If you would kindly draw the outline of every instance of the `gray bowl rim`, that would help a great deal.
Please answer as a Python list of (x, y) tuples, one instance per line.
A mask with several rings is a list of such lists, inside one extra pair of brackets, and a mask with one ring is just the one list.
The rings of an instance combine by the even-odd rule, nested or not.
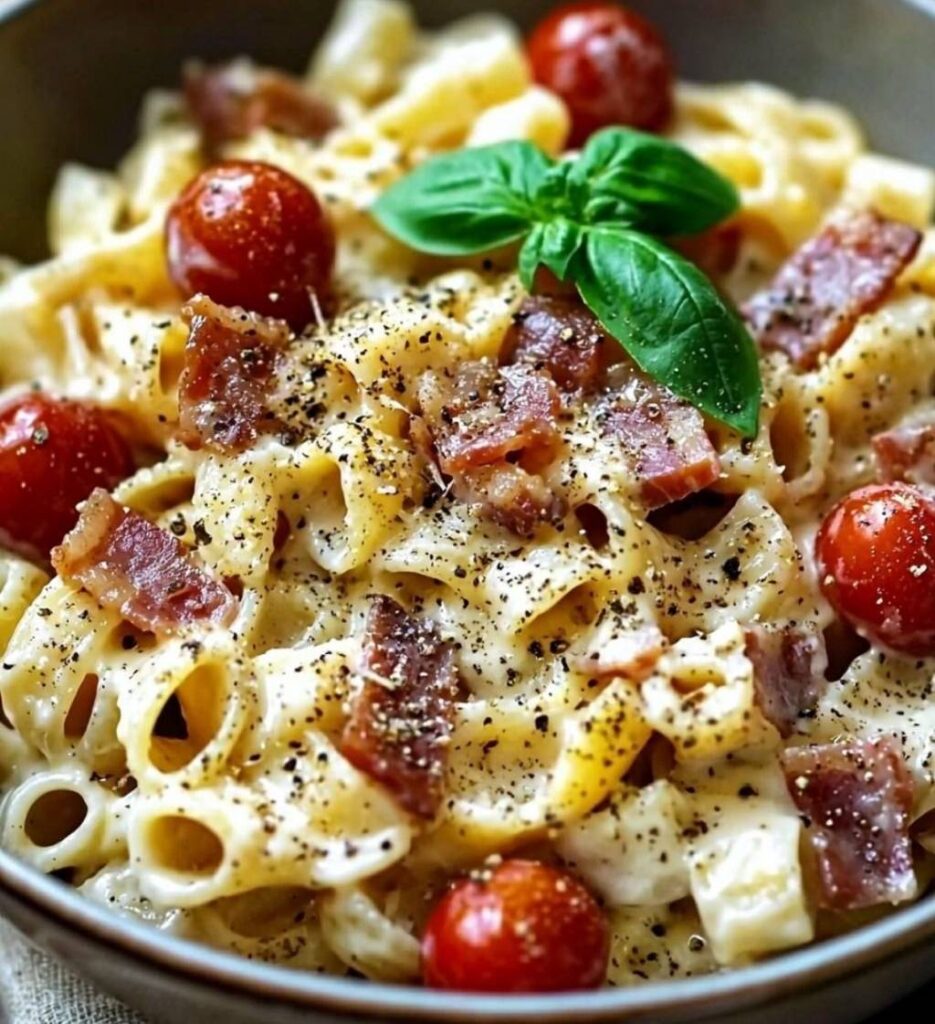
[[(897, 958), (935, 938), (935, 894), (850, 933), (786, 953), (755, 964), (696, 977), (650, 982), (633, 987), (537, 996), (480, 995), (438, 991), (313, 973), (253, 960), (164, 932), (91, 902), (66, 885), (0, 850), (0, 890), (62, 927), (189, 982), (244, 995), (343, 1014), (400, 1020), (526, 1024), (530, 1019), (550, 1024), (579, 1024), (660, 1013), (697, 1011), (702, 1018), (717, 1012), (753, 1006), (831, 984)], [(0, 29), (45, 0), (0, 0)], [(934, 17), (935, 0), (900, 0)]]

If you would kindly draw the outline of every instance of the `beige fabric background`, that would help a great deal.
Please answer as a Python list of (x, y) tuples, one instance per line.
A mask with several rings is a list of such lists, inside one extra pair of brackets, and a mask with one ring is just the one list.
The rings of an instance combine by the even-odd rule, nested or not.
[(0, 919), (0, 989), (5, 1017), (0, 1017), (9, 1024), (146, 1024), (139, 1015), (101, 993), (58, 963), (32, 947), (6, 922)]

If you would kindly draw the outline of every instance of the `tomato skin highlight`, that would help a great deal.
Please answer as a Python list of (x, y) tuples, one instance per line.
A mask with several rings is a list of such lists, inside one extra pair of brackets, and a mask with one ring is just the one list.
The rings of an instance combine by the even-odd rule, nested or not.
[(298, 333), (314, 318), (311, 291), (323, 307), (328, 303), (335, 252), (335, 240), (332, 225), (314, 193), (295, 177), (271, 165), (259, 162), (231, 160), (210, 167), (189, 183), (170, 208), (166, 221), (165, 236), (169, 276), (187, 299), (201, 291), (220, 304), (241, 307), (261, 315), (283, 319)]
[(816, 537), (816, 554), (821, 590), (837, 612), (868, 639), (903, 653), (921, 657), (935, 655), (935, 498), (915, 487), (900, 482), (866, 486), (849, 494), (827, 514)]
[(31, 558), (46, 561), (50, 551), (78, 521), (77, 505), (86, 499), (97, 486), (110, 490), (136, 470), (128, 445), (103, 411), (96, 407), (33, 392), (15, 397), (0, 408), (0, 543)]
[(674, 101), (674, 61), (665, 39), (647, 19), (619, 4), (586, 1), (557, 8), (539, 22), (528, 38), (527, 51), (535, 80), (565, 100), (573, 120), (569, 148), (580, 148), (595, 131), (610, 125), (625, 125), (648, 131), (659, 131), (672, 116)]
[(517, 859), (504, 861), (479, 878), (466, 878), (455, 883), (437, 904), (430, 917), (422, 941), (423, 981), (430, 987), (460, 991), (504, 993), (573, 991), (595, 988), (604, 983), (609, 955), (609, 931), (604, 915), (587, 889), (568, 872), (537, 862)]

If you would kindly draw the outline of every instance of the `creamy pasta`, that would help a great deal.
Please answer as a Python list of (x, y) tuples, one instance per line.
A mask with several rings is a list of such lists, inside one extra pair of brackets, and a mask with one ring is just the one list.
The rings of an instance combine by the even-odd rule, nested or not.
[[(842, 739), (891, 742), (907, 768), (912, 794), (905, 824), (914, 860), (884, 905), (921, 894), (935, 853), (935, 658), (905, 656), (844, 629), (822, 592), (812, 550), (820, 520), (839, 498), (874, 479), (873, 436), (899, 425), (931, 421), (935, 355), (935, 177), (930, 171), (868, 152), (859, 126), (845, 110), (760, 84), (678, 85), (668, 135), (737, 185), (742, 207), (729, 224), (730, 260), (711, 271), (723, 293), (740, 304), (768, 283), (791, 254), (843, 211), (869, 208), (923, 232), (922, 245), (879, 307), (861, 315), (843, 345), (803, 370), (781, 351), (764, 351), (762, 420), (752, 440), (708, 421), (717, 477), (696, 496), (653, 510), (639, 476), (590, 412), (564, 418), (540, 474), (562, 507), (525, 536), (512, 532), (438, 478), (412, 428), (427, 372), (452, 372), (476, 359), (493, 366), (526, 298), (512, 250), (456, 260), (419, 254), (385, 234), (368, 211), (383, 190), (434, 153), (522, 138), (557, 156), (568, 138), (569, 115), (560, 97), (533, 81), (516, 28), (493, 14), (424, 32), (399, 0), (345, 0), (309, 66), (306, 85), (336, 110), (338, 123), (313, 141), (260, 124), (220, 149), (223, 158), (270, 162), (315, 190), (337, 238), (334, 305), (289, 343), (275, 412), (284, 429), (260, 433), (240, 451), (188, 446), (179, 439), (178, 385), (190, 326), (165, 265), (164, 226), (169, 205), (206, 163), (198, 128), (174, 93), (148, 96), (136, 145), (113, 173), (66, 165), (49, 202), (49, 261), (13, 272), (0, 287), (0, 384), (14, 396), (30, 386), (104, 407), (133, 442), (138, 469), (114, 489), (115, 500), (180, 541), (212, 579), (229, 582), (236, 607), (227, 621), (193, 620), (173, 631), (142, 630), (93, 589), (9, 550), (0, 554), (2, 846), (122, 914), (141, 916), (161, 929), (297, 968), (396, 981), (419, 979), (419, 941), (431, 908), (451, 878), (515, 854), (567, 866), (600, 901), (611, 933), (608, 984), (700, 974), (807, 943), (840, 926), (841, 914), (818, 898), (802, 812), (783, 774), (783, 751)], [(373, 676), (363, 652), (375, 594), (392, 598), (449, 644), (461, 688), (447, 734), (437, 810), (420, 816), (343, 747), (351, 706)], [(760, 694), (770, 655), (756, 648), (804, 636), (815, 690), (807, 710), (781, 725)]]

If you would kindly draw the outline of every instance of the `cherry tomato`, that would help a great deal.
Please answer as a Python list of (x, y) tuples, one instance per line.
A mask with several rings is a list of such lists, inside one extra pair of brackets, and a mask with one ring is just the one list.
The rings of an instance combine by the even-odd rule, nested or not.
[(312, 291), (323, 306), (327, 301), (335, 253), (334, 231), (316, 196), (300, 180), (273, 166), (261, 162), (227, 161), (205, 170), (184, 189), (169, 211), (166, 224), (166, 242), (170, 277), (187, 297), (201, 291), (222, 305), (240, 306), (263, 315), (284, 319), (298, 332), (313, 319)]
[(35, 392), (16, 397), (0, 409), (0, 542), (33, 557), (47, 558), (50, 551), (74, 525), (78, 517), (76, 505), (85, 500), (97, 486), (110, 490), (135, 470), (128, 446), (101, 409)]
[(816, 554), (822, 591), (839, 614), (869, 639), (911, 655), (924, 656), (935, 655), (935, 500), (917, 488), (901, 483), (887, 483), (865, 487), (849, 494), (826, 515), (816, 539)]
[(564, 871), (533, 861), (509, 859), (480, 877), (460, 880), (444, 896), (431, 914), (422, 941), (423, 979), (428, 986), (450, 990), (511, 993), (582, 990), (599, 986), (605, 978), (609, 951), (608, 927), (599, 906), (582, 884)]
[(640, 15), (620, 5), (586, 1), (557, 8), (540, 22), (529, 37), (527, 50), (535, 80), (561, 96), (568, 107), (572, 118), (570, 147), (580, 147), (598, 129), (611, 125), (626, 125), (649, 131), (659, 130), (668, 120), (673, 110), (674, 65), (668, 46), (654, 26)]

